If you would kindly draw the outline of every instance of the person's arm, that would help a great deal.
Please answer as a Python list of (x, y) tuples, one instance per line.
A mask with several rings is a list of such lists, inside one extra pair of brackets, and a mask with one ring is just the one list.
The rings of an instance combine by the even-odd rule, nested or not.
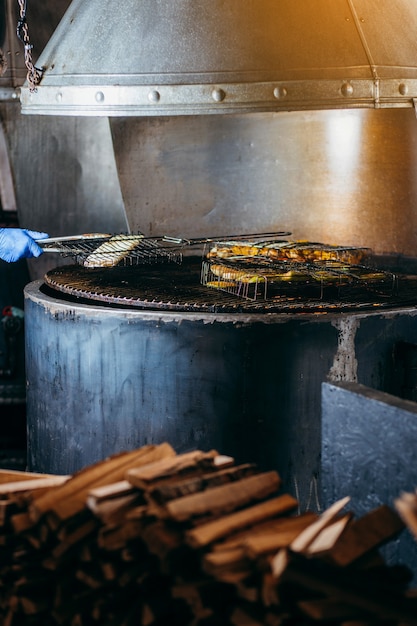
[(0, 258), (5, 261), (10, 262), (14, 262), (24, 258), (38, 257), (43, 252), (42, 249), (35, 240), (49, 238), (47, 233), (24, 229), (16, 228), (0, 228)]

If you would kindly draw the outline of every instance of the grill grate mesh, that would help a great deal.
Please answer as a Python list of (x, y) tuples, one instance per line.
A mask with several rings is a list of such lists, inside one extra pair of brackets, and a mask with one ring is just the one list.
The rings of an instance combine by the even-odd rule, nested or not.
[(344, 299), (316, 297), (303, 288), (288, 294), (279, 294), (267, 300), (247, 300), (225, 292), (205, 287), (200, 281), (201, 259), (188, 258), (180, 265), (169, 265), (138, 267), (120, 267), (101, 269), (90, 269), (74, 265), (55, 268), (46, 274), (44, 288), (54, 297), (66, 298), (90, 304), (97, 304), (142, 309), (218, 313), (254, 313), (258, 314), (277, 313), (322, 312), (377, 309), (378, 308), (403, 306), (417, 303), (417, 276), (399, 276), (395, 294), (385, 294), (353, 291), (344, 293)]

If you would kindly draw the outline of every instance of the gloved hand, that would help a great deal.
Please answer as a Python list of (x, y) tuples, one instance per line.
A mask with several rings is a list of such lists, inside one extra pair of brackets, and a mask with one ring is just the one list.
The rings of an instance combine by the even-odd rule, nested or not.
[(17, 228), (0, 228), (0, 258), (8, 262), (14, 262), (24, 258), (38, 257), (43, 252), (40, 246), (36, 243), (35, 239), (44, 239), (49, 237), (47, 233)]

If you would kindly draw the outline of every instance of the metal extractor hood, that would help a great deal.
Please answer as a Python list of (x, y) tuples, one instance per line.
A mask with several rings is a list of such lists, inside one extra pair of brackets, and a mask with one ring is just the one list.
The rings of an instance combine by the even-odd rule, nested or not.
[(42, 69), (42, 78), (35, 91), (26, 82), (21, 91), (22, 113), (64, 115), (148, 116), (354, 108), (412, 107), (417, 97), (417, 0), (122, 0), (73, 0), (50, 40), (36, 62), (36, 67)]

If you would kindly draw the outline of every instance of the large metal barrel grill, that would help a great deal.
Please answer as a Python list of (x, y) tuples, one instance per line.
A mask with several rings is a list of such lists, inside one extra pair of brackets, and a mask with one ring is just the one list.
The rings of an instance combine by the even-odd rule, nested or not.
[[(246, 3), (247, 13), (240, 12), (241, 2), (176, 2), (180, 23), (171, 24), (173, 2), (151, 0), (114, 7), (114, 3), (74, 2), (39, 61), (45, 72), (35, 91), (27, 84), (22, 91), (22, 113), (106, 118), (129, 232), (155, 236), (194, 238), (222, 237), (228, 233), (290, 232), (292, 239), (371, 249), (373, 266), (393, 274), (397, 287), (382, 294), (370, 289), (360, 293), (312, 294), (296, 289), (278, 299), (255, 301), (209, 288), (201, 282), (202, 255), (185, 254), (182, 262), (91, 269), (63, 260), (26, 287), (26, 347), (29, 469), (66, 474), (122, 449), (167, 440), (179, 450), (214, 447), (241, 460), (280, 470), (286, 486), (306, 507), (319, 498), (321, 382), (353, 381), (397, 395), (404, 394), (404, 362), (396, 346), (417, 343), (416, 315), (417, 128), (414, 110), (415, 34), (398, 39), (399, 25), (415, 22), (415, 11), (407, 0), (387, 18), (391, 5), (359, 0), (283, 2)], [(96, 46), (116, 10), (118, 27), (107, 36), (117, 36), (125, 12), (130, 23), (123, 42), (111, 40), (104, 56)], [(130, 37), (142, 41), (142, 69), (125, 55)], [(76, 24), (90, 53), (75, 54)], [(178, 55), (165, 49), (177, 38), (182, 41)], [(153, 14), (168, 16), (146, 31)], [(138, 10), (140, 34), (130, 27)], [(289, 53), (295, 41), (303, 41), (295, 56)], [(73, 228), (82, 233), (82, 218)], [(199, 35), (205, 39), (194, 53)], [(297, 28), (310, 36), (300, 39)], [(110, 67), (119, 58), (122, 68)]]

